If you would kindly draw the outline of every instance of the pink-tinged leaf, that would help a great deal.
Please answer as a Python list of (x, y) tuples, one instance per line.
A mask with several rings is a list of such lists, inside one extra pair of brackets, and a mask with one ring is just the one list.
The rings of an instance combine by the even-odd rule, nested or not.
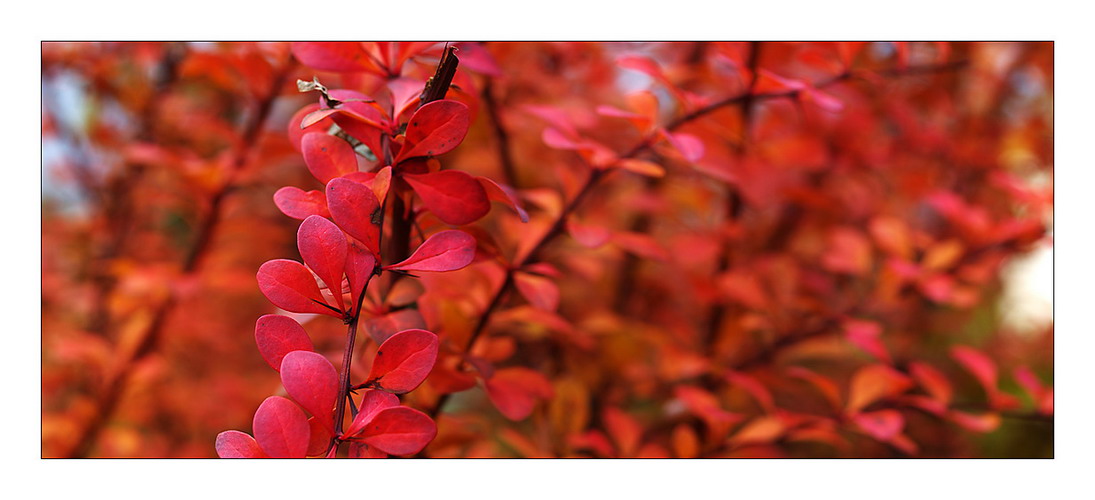
[(359, 299), (375, 269), (376, 260), (372, 253), (367, 249), (356, 243), (351, 243), (349, 247), (344, 270), (350, 288), (352, 307), (355, 314)]
[(362, 71), (377, 72), (378, 68), (369, 58), (358, 42), (294, 42), (291, 49), (293, 54), (300, 62), (309, 67), (323, 71), (342, 72), (357, 72)]
[(561, 130), (565, 134), (571, 136), (577, 136), (578, 132), (570, 117), (560, 109), (546, 106), (532, 105), (525, 105), (523, 110), (547, 122), (555, 128)]
[(603, 227), (588, 225), (578, 222), (575, 218), (571, 217), (566, 221), (566, 227), (569, 234), (580, 244), (588, 248), (597, 248), (605, 244), (611, 238), (612, 234), (609, 230)]
[(338, 397), (338, 373), (332, 364), (322, 355), (309, 351), (293, 351), (286, 355), (282, 362), (280, 371), (282, 384), (290, 396), (329, 430), (333, 432), (332, 424), (334, 408)]
[(764, 69), (760, 69), (757, 73), (757, 80), (753, 88), (753, 94), (777, 94), (803, 90), (809, 87), (805, 82), (782, 77)]
[(493, 57), (490, 53), (482, 44), (473, 42), (461, 42), (456, 44), (461, 67), (484, 75), (498, 77), (502, 76), (502, 71)]
[(850, 386), (847, 409), (847, 413), (854, 414), (878, 400), (899, 395), (912, 387), (914, 383), (907, 376), (885, 365), (877, 364), (861, 368), (853, 375)]
[(829, 94), (813, 88), (807, 88), (804, 92), (804, 97), (826, 111), (836, 113), (841, 111), (845, 108), (841, 101)]
[(515, 421), (523, 420), (531, 414), (537, 399), (550, 399), (554, 392), (550, 382), (541, 374), (528, 368), (518, 367), (512, 367), (496, 370), (492, 377), (486, 381), (485, 385), (490, 400), (506, 418)]
[(472, 262), (475, 256), (476, 244), (475, 238), (465, 232), (457, 230), (445, 230), (431, 236), (417, 248), (413, 254), (402, 262), (388, 266), (384, 269), (412, 272), (441, 272), (452, 271), (464, 268)]
[(266, 262), (260, 266), (257, 277), (260, 290), (273, 304), (289, 312), (304, 313), (325, 314), (341, 318), (343, 314), (326, 304), (313, 275), (303, 264), (291, 260), (277, 259)]
[(398, 120), (401, 115), (418, 104), (420, 96), (423, 90), (423, 84), (421, 80), (413, 78), (400, 77), (388, 81), (386, 84), (391, 96), (392, 111), (391, 116)]
[(936, 401), (945, 406), (949, 405), (953, 394), (953, 390), (950, 383), (944, 375), (934, 368), (924, 363), (914, 361), (909, 364), (909, 371), (918, 384)]
[(272, 458), (305, 458), (308, 450), (310, 438), (310, 430), (306, 415), (296, 404), (285, 398), (277, 396), (270, 396), (259, 407), (255, 414), (253, 421), (253, 428), (255, 439), (264, 452)]
[(662, 131), (662, 133), (670, 143), (682, 156), (686, 161), (694, 163), (701, 159), (704, 155), (705, 150), (703, 142), (697, 137), (693, 135), (685, 133), (673, 133)]
[(852, 417), (853, 422), (864, 432), (879, 441), (883, 442), (887, 442), (895, 437), (900, 433), (904, 426), (904, 418), (898, 411), (890, 409), (885, 409), (879, 411), (863, 413), (859, 413)]
[(429, 331), (418, 329), (400, 331), (389, 338), (379, 347), (368, 378), (369, 381), (374, 381), (380, 389), (397, 394), (411, 391), (424, 381), (434, 366), (437, 356), (439, 344), (437, 336)]
[(396, 455), (408, 455), (420, 452), (437, 434), (436, 424), (425, 414), (417, 410), (405, 407), (396, 407), (381, 410), (373, 417), (361, 434), (365, 443), (384, 452)]
[(425, 321), (421, 313), (415, 309), (402, 309), (384, 315), (371, 318), (365, 320), (364, 326), (372, 339), (378, 344), (382, 343), (392, 336), (400, 331), (411, 329), (425, 329), (426, 325)]
[(490, 202), (483, 186), (472, 176), (464, 172), (452, 170), (445, 170), (426, 174), (405, 174), (401, 177), (407, 181), (422, 200), (427, 209), (447, 224), (462, 225), (474, 222), (487, 214), (490, 209)]
[(1000, 391), (997, 385), (997, 371), (995, 363), (986, 355), (974, 349), (964, 346), (954, 346), (951, 351), (951, 356), (976, 378), (984, 389), (989, 399), (990, 406), (1000, 410), (1013, 408), (1018, 406), (1018, 400), (1014, 397)]
[(400, 403), (398, 397), (390, 393), (378, 390), (366, 390), (362, 398), (361, 406), (356, 416), (343, 435), (344, 438), (356, 435), (362, 431), (380, 411), (389, 408), (398, 407)]
[(650, 161), (644, 160), (625, 158), (616, 163), (617, 167), (640, 175), (657, 178), (664, 177), (666, 173), (665, 167)]
[(318, 456), (323, 454), (328, 450), (331, 440), (334, 436), (330, 424), (313, 416), (308, 418), (310, 433), (310, 437), (307, 456)]
[(215, 447), (217, 453), (220, 458), (269, 458), (251, 435), (235, 430), (230, 430), (219, 433), (216, 438)]
[(485, 177), (477, 177), (477, 179), (485, 191), (489, 200), (502, 203), (510, 207), (516, 212), (523, 223), (527, 223), (529, 219), (527, 211), (523, 208), (518, 200), (517, 194), (510, 187), (499, 184), (492, 180)]
[[(309, 128), (323, 121), (334, 123), (333, 117), (340, 113), (340, 109), (328, 108), (321, 108), (313, 111), (302, 118), (299, 125), (302, 130)], [(321, 128), (317, 128), (320, 132), (325, 133)]]
[(317, 123), (313, 122), (314, 128), (309, 130), (302, 126), (304, 118), (321, 109), (321, 105), (317, 103), (313, 103), (306, 106), (297, 111), (289, 120), (287, 133), (290, 143), (298, 152), (301, 151), (301, 143), (304, 135), (312, 133), (321, 132), (325, 133), (335, 123), (331, 120), (321, 120)]
[(545, 277), (519, 272), (514, 274), (515, 280), (515, 284), (519, 292), (528, 300), (530, 304), (539, 309), (550, 311), (555, 311), (558, 307), (560, 299), (560, 292), (558, 286), (550, 279)]
[(951, 349), (951, 356), (977, 379), (987, 392), (991, 394), (997, 390), (997, 375), (996, 366), (990, 358), (977, 350), (964, 346), (956, 346)]
[(396, 159), (396, 163), (409, 158), (440, 155), (456, 148), (465, 137), (470, 126), (470, 112), (466, 105), (460, 102), (451, 100), (439, 100), (421, 106), (411, 117), (406, 130), (406, 143)]
[(260, 317), (256, 322), (255, 331), (255, 338), (258, 349), (264, 360), (275, 370), (280, 370), (282, 359), (289, 353), (295, 351), (314, 351), (313, 345), (304, 328), (292, 318), (285, 316), (269, 314)]
[(318, 215), (324, 217), (330, 217), (327, 205), (326, 197), (323, 192), (315, 190), (305, 192), (298, 188), (289, 186), (280, 189), (273, 195), (274, 203), (282, 213), (293, 218), (303, 220), (312, 215)]
[(846, 339), (850, 342), (866, 352), (870, 354), (880, 361), (891, 364), (892, 360), (885, 346), (882, 342), (880, 337), (882, 332), (881, 326), (877, 322), (855, 319), (850, 319), (845, 321), (843, 326)]
[(326, 194), (330, 211), (335, 223), (344, 231), (352, 237), (360, 241), (373, 253), (374, 257), (379, 257), (379, 246), (381, 230), (381, 225), (383, 221), (383, 209), (372, 190), (362, 184), (343, 178), (336, 178), (327, 183)]
[(318, 132), (305, 134), (301, 142), (302, 153), (308, 169), (316, 179), (325, 184), (334, 178), (358, 171), (356, 156), (351, 145), (339, 138), (325, 133)]
[(340, 309), (345, 309), (344, 301), (341, 287), (343, 274), (348, 254), (348, 243), (345, 235), (336, 225), (325, 218), (317, 216), (309, 216), (298, 228), (297, 238), (298, 248), (306, 266), (318, 275), (332, 293)]

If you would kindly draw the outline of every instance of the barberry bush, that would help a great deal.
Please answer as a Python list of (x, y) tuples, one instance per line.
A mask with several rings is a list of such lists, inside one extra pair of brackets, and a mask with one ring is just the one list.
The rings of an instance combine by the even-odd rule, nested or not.
[(43, 45), (44, 217), (43, 236), (43, 456), (388, 457), (1041, 457), (1053, 454), (1053, 320), (1015, 321), (1007, 270), (1029, 253), (1052, 247), (1052, 43), (729, 42), (587, 43), (497, 42), (267, 42), (259, 43), (60, 43)]

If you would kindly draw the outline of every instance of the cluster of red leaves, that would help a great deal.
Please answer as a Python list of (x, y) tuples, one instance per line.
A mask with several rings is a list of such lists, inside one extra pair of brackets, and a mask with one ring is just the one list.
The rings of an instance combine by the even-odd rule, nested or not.
[[(373, 456), (390, 454), (441, 457), (1041, 456), (1052, 453), (1052, 325), (1020, 335), (1001, 323), (995, 310), (1007, 260), (1045, 243), (1052, 202), (1050, 188), (1029, 181), (1052, 177), (1051, 44), (818, 43), (459, 43), (457, 70), (444, 99), (422, 103), (445, 49), (444, 44), (321, 42), (275, 46), (301, 64), (290, 72), (321, 97), (284, 113), (288, 131), (271, 131), (241, 172), (266, 172), (232, 181), (251, 203), (233, 210), (240, 241), (223, 236), (210, 255), (231, 254), (210, 270), (187, 306), (214, 301), (227, 282), (252, 295), (256, 267), (261, 293), (282, 312), (261, 317), (254, 330), (261, 358), (239, 342), (239, 316), (271, 312), (260, 305), (175, 316), (164, 338), (195, 339), (162, 349), (169, 360), (185, 360), (185, 348), (212, 345), (238, 368), (201, 367), (215, 398), (191, 387), (185, 362), (164, 364), (177, 374), (147, 375), (121, 406), (108, 443), (138, 430), (208, 451), (209, 425), (241, 428), (253, 412), (251, 435), (229, 430), (215, 440), (220, 456)], [(263, 89), (250, 82), (267, 81), (278, 67), (272, 47), (231, 45), (186, 56), (184, 82)], [(276, 208), (296, 220), (298, 260), (272, 258), (291, 250), (273, 229), (258, 242), (259, 226), (288, 230), (265, 209), (272, 191)], [(72, 378), (73, 347), (52, 350), (48, 337), (45, 373), (57, 386)], [(47, 429), (94, 415), (96, 406), (70, 403)], [(169, 417), (192, 421), (218, 412), (194, 434), (155, 427)], [(185, 155), (145, 150), (135, 151), (148, 165), (186, 165)], [(228, 128), (202, 116), (194, 136)], [(202, 153), (198, 139), (160, 141)], [(119, 71), (102, 56), (103, 69), (80, 69), (92, 76)], [(277, 392), (261, 360), (277, 371), (284, 393)], [(142, 309), (137, 305), (111, 307), (114, 318)], [(352, 343), (359, 323), (368, 335), (364, 346)], [(72, 335), (58, 346), (82, 345), (86, 336)], [(51, 395), (49, 408), (77, 398)], [(152, 446), (131, 454), (167, 454)], [(490, 212), (492, 201), (510, 210)]]

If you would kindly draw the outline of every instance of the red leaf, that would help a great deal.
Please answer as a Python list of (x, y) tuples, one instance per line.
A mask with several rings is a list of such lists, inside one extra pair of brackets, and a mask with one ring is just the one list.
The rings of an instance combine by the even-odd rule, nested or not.
[(351, 424), (343, 434), (343, 438), (349, 437), (357, 434), (363, 430), (380, 411), (387, 408), (398, 407), (400, 403), (398, 397), (390, 393), (378, 390), (366, 390), (362, 398), (361, 405), (357, 415)]
[(512, 367), (498, 370), (485, 383), (488, 396), (492, 402), (506, 418), (515, 421), (523, 420), (531, 414), (537, 398), (548, 399), (552, 397), (553, 391), (551, 384), (543, 375), (530, 369), (521, 367)]
[(424, 156), (436, 156), (450, 151), (459, 145), (466, 135), (470, 126), (470, 114), (466, 105), (457, 101), (449, 100), (439, 100), (421, 106), (410, 118), (406, 132), (406, 143), (396, 159), (397, 164), (405, 159)]
[(920, 386), (936, 401), (945, 406), (950, 404), (953, 392), (950, 383), (943, 374), (925, 363), (913, 361), (909, 365), (909, 371)]
[(301, 63), (312, 68), (324, 71), (340, 72), (377, 71), (377, 67), (369, 58), (358, 42), (294, 42), (291, 49), (293, 54)]
[(560, 292), (558, 286), (550, 279), (540, 276), (519, 272), (515, 274), (515, 284), (519, 292), (535, 307), (549, 311), (555, 311), (558, 307), (560, 299)]
[(324, 217), (330, 216), (327, 206), (326, 197), (323, 192), (315, 190), (306, 192), (296, 187), (287, 186), (278, 190), (273, 197), (275, 205), (286, 215), (293, 218), (303, 220), (312, 215), (318, 215)]
[(277, 396), (270, 396), (258, 407), (253, 420), (253, 428), (255, 439), (264, 452), (272, 458), (305, 458), (308, 449), (310, 438), (310, 431), (307, 417), (301, 409), (291, 401), (285, 398)]
[(234, 430), (221, 432), (217, 435), (215, 445), (217, 453), (220, 458), (269, 458), (252, 436), (242, 432)]
[(262, 293), (275, 305), (287, 311), (301, 313), (325, 314), (341, 318), (342, 314), (326, 304), (311, 272), (302, 264), (295, 261), (283, 259), (277, 259), (266, 262), (260, 266), (257, 276), (259, 286)]
[(308, 169), (316, 179), (325, 184), (332, 179), (350, 173), (358, 171), (356, 156), (351, 146), (343, 140), (325, 133), (307, 133), (302, 139), (301, 144), (303, 156)]
[(335, 299), (340, 309), (345, 309), (342, 291), (342, 279), (348, 252), (348, 246), (346, 236), (336, 225), (325, 218), (317, 216), (309, 216), (298, 228), (297, 238), (298, 248), (305, 264), (325, 283)]
[(683, 133), (672, 133), (663, 131), (663, 134), (673, 147), (678, 150), (687, 162), (696, 162), (704, 156), (705, 149), (702, 141), (694, 135)]
[(892, 363), (891, 357), (881, 339), (882, 328), (878, 323), (870, 321), (854, 319), (850, 319), (845, 321), (843, 326), (846, 339), (850, 342), (873, 356), (879, 360), (888, 364)]
[(283, 358), (280, 371), (282, 383), (289, 395), (306, 410), (314, 416), (324, 427), (333, 432), (332, 422), (334, 409), (338, 396), (338, 374), (333, 365), (322, 355), (309, 351), (292, 351)]
[(317, 103), (313, 103), (306, 106), (297, 111), (290, 119), (288, 125), (288, 138), (291, 144), (298, 152), (301, 151), (301, 143), (304, 135), (321, 131), (326, 132), (334, 122), (328, 119), (317, 123), (313, 123), (314, 129), (309, 130), (301, 126), (304, 118), (319, 110), (322, 106)]
[(353, 312), (355, 315), (359, 299), (375, 269), (376, 260), (370, 251), (355, 243), (350, 243), (344, 270), (350, 289)]
[(394, 334), (404, 330), (417, 328), (422, 329), (426, 328), (426, 323), (421, 313), (415, 309), (402, 309), (380, 316), (370, 318), (365, 321), (365, 327), (371, 338), (380, 345)]
[(414, 329), (399, 332), (389, 338), (379, 347), (367, 380), (376, 382), (378, 388), (395, 393), (404, 393), (412, 390), (422, 383), (429, 374), (436, 361), (439, 343), (436, 335), (426, 330)]
[(332, 180), (327, 184), (326, 193), (331, 214), (336, 224), (350, 236), (359, 240), (379, 259), (379, 246), (383, 213), (383, 209), (372, 190), (362, 184), (343, 178), (337, 178)]
[(464, 172), (452, 170), (445, 170), (426, 174), (403, 174), (402, 178), (408, 182), (429, 210), (445, 223), (453, 225), (461, 225), (470, 223), (486, 215), (490, 209), (490, 203), (486, 192), (481, 184), (472, 176)]
[(519, 203), (517, 195), (510, 187), (499, 184), (492, 180), (485, 177), (476, 177), (486, 193), (489, 200), (496, 201), (507, 205), (515, 211), (523, 223), (527, 223), (529, 219), (528, 214)]
[(847, 411), (853, 414), (866, 407), (877, 400), (898, 395), (906, 391), (912, 387), (913, 383), (907, 376), (885, 365), (877, 364), (861, 368), (852, 377), (847, 407)]
[(328, 450), (331, 440), (334, 436), (330, 429), (330, 425), (325, 425), (319, 420), (311, 416), (308, 420), (310, 431), (310, 438), (307, 456), (318, 456), (323, 454)]
[(365, 443), (382, 451), (395, 455), (408, 455), (420, 452), (437, 434), (436, 425), (430, 417), (420, 411), (405, 407), (396, 407), (381, 410), (373, 417), (362, 433)]
[(572, 217), (567, 220), (566, 227), (569, 234), (580, 244), (588, 248), (597, 248), (605, 244), (611, 238), (612, 234), (609, 230), (603, 227), (582, 224)]
[(643, 430), (640, 424), (632, 417), (626, 413), (614, 407), (606, 407), (602, 415), (602, 419), (607, 432), (615, 444), (620, 457), (633, 457), (637, 451), (641, 440)]
[(851, 418), (859, 428), (867, 434), (879, 441), (886, 442), (897, 436), (901, 431), (904, 426), (904, 418), (898, 411), (890, 409), (886, 409), (878, 411), (858, 414)]
[(314, 351), (313, 345), (304, 328), (291, 317), (269, 314), (261, 316), (256, 322), (255, 331), (255, 337), (258, 348), (264, 360), (275, 370), (280, 370), (282, 360), (288, 353), (299, 350), (304, 351)]
[(412, 272), (443, 272), (461, 269), (471, 263), (475, 256), (476, 244), (475, 238), (464, 232), (456, 230), (445, 230), (432, 235), (416, 249), (412, 255), (402, 262), (385, 267), (385, 269)]

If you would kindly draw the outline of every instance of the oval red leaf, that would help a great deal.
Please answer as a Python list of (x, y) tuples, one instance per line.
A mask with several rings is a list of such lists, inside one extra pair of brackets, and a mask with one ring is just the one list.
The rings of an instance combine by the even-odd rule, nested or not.
[(257, 276), (258, 283), (261, 291), (274, 305), (291, 312), (325, 314), (342, 318), (342, 313), (327, 305), (311, 272), (302, 264), (295, 261), (283, 259), (277, 259), (266, 262), (260, 266)]
[(373, 273), (376, 265), (376, 260), (370, 251), (356, 243), (350, 243), (344, 270), (350, 289), (353, 313), (356, 314), (356, 309), (359, 302), (359, 298), (363, 292), (370, 277)]
[(323, 421), (319, 420), (311, 416), (308, 420), (310, 431), (310, 438), (307, 452), (307, 456), (318, 456), (327, 452), (331, 443), (331, 439), (334, 437), (333, 433), (330, 429), (330, 424), (324, 424)]
[(328, 429), (333, 432), (333, 414), (338, 395), (338, 373), (332, 364), (322, 355), (309, 351), (292, 351), (284, 357), (280, 369), (282, 383), (289, 395)]
[(221, 432), (217, 435), (215, 444), (216, 452), (220, 458), (268, 458), (266, 454), (251, 435), (235, 430)]
[(299, 188), (288, 186), (280, 189), (273, 196), (274, 202), (280, 211), (286, 215), (293, 218), (303, 220), (312, 215), (318, 215), (324, 217), (330, 217), (327, 205), (326, 197), (323, 192), (315, 190), (305, 192)]
[(292, 318), (285, 316), (269, 314), (260, 317), (256, 322), (255, 331), (255, 338), (260, 353), (265, 361), (275, 370), (280, 370), (282, 359), (290, 352), (299, 350), (304, 351), (314, 351), (313, 346), (304, 328)]
[(537, 399), (547, 399), (553, 396), (553, 389), (550, 382), (541, 374), (530, 369), (519, 367), (512, 367), (496, 371), (492, 377), (486, 381), (486, 390), (491, 401), (506, 418), (515, 421), (522, 420), (530, 415)]
[(520, 204), (516, 193), (510, 187), (499, 184), (492, 180), (485, 177), (477, 177), (477, 178), (487, 195), (489, 200), (500, 202), (510, 207), (516, 212), (523, 223), (527, 223), (529, 219), (528, 213)]
[(315, 128), (310, 130), (303, 126), (303, 120), (312, 113), (320, 110), (321, 106), (318, 102), (303, 107), (294, 114), (290, 119), (288, 124), (287, 135), (290, 143), (298, 152), (301, 151), (301, 142), (304, 135), (321, 131), (327, 131), (334, 122), (329, 119), (312, 124)]
[(405, 144), (396, 159), (396, 163), (409, 158), (440, 155), (457, 147), (466, 135), (470, 126), (470, 113), (468, 107), (461, 102), (450, 100), (439, 100), (421, 106), (411, 117), (407, 126)]
[(446, 230), (432, 235), (416, 249), (412, 255), (402, 262), (388, 266), (384, 269), (412, 272), (443, 272), (461, 269), (470, 264), (474, 259), (476, 247), (476, 242), (475, 238), (464, 232), (456, 230)]
[(369, 58), (359, 42), (293, 42), (291, 50), (293, 54), (300, 62), (309, 67), (324, 71), (341, 72), (374, 71), (378, 68)]
[(365, 428), (362, 434), (365, 443), (384, 452), (396, 455), (407, 455), (417, 453), (423, 449), (436, 435), (437, 431), (436, 425), (430, 417), (420, 411), (405, 407), (385, 408), (376, 414)]
[(422, 383), (429, 374), (436, 361), (439, 344), (437, 336), (431, 332), (419, 329), (400, 331), (388, 339), (378, 348), (368, 379), (375, 382), (380, 389), (395, 393), (404, 393), (412, 390)]
[(346, 233), (364, 243), (374, 256), (379, 257), (379, 245), (383, 215), (383, 209), (372, 190), (360, 183), (343, 178), (337, 178), (332, 180), (327, 184), (326, 193), (330, 211), (335, 223)]
[(342, 291), (342, 278), (348, 254), (348, 245), (346, 236), (336, 225), (325, 218), (317, 216), (309, 216), (299, 227), (297, 235), (298, 248), (303, 259), (308, 268), (315, 272), (326, 285), (334, 297), (340, 309), (345, 309)]
[(403, 174), (402, 178), (407, 181), (422, 200), (427, 209), (447, 224), (458, 225), (468, 224), (486, 215), (490, 209), (490, 202), (482, 185), (472, 176), (464, 172), (452, 170), (446, 170), (425, 174)]
[(293, 402), (285, 398), (277, 396), (270, 396), (259, 407), (255, 414), (253, 422), (253, 428), (255, 439), (263, 451), (272, 458), (305, 458), (308, 449), (310, 437), (309, 425), (305, 413)]
[(398, 397), (393, 394), (387, 392), (376, 390), (367, 390), (364, 394), (362, 399), (361, 406), (357, 415), (351, 424), (344, 433), (344, 437), (352, 436), (362, 431), (371, 420), (383, 409), (394, 407), (398, 407), (400, 403)]
[(325, 184), (332, 179), (347, 174), (358, 171), (356, 156), (351, 146), (343, 140), (323, 132), (305, 134), (301, 141), (301, 147), (303, 156), (308, 169), (316, 179)]

